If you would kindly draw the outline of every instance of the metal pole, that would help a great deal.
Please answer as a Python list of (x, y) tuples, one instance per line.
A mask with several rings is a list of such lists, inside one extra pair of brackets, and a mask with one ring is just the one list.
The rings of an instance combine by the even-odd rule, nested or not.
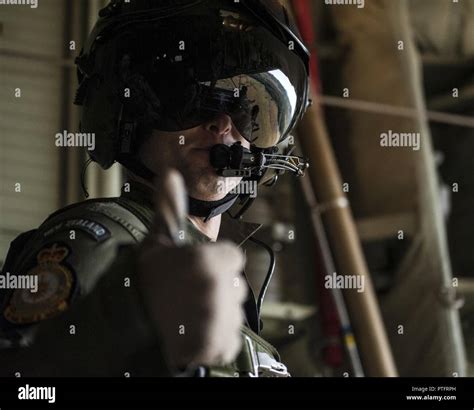
[(308, 111), (298, 127), (298, 135), (305, 155), (309, 157), (311, 165), (308, 171), (313, 188), (320, 205), (320, 211), (328, 233), (328, 238), (341, 275), (360, 275), (364, 277), (365, 288), (363, 292), (359, 292), (355, 289), (347, 289), (343, 291), (361, 354), (364, 367), (368, 376), (398, 376), (373, 287), (349, 205), (342, 189), (342, 182), (331, 145), (322, 118), (320, 107), (315, 104)]

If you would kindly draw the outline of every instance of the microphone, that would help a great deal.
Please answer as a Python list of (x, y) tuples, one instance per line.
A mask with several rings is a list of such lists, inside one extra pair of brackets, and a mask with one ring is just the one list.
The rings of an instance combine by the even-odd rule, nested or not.
[(302, 176), (309, 165), (306, 159), (295, 156), (291, 156), (291, 150), (288, 154), (280, 155), (274, 153), (279, 149), (275, 147), (265, 150), (252, 147), (251, 150), (244, 148), (239, 141), (231, 146), (219, 144), (211, 148), (210, 153), (210, 160), (211, 166), (215, 168), (218, 174), (225, 177), (241, 177), (262, 176), (265, 170), (270, 169), (275, 169), (281, 171), (290, 171), (298, 176)]
[(240, 142), (238, 142), (231, 146), (220, 144), (216, 145), (210, 149), (210, 163), (218, 172), (221, 176), (228, 177), (250, 177), (254, 168), (263, 166), (265, 159), (262, 153), (255, 153), (243, 147)]

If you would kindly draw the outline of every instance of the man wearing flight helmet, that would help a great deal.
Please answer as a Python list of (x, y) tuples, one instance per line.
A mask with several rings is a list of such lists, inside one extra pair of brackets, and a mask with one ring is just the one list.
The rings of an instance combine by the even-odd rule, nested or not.
[[(188, 0), (175, 1), (116, 0), (104, 8), (77, 61), (79, 81), (76, 103), (82, 106), (81, 131), (96, 135), (96, 148), (90, 156), (106, 170), (116, 161), (125, 166), (129, 179), (120, 198), (90, 200), (56, 211), (37, 229), (21, 235), (12, 243), (3, 271), (38, 275), (40, 285), (37, 294), (24, 289), (0, 293), (0, 371), (1, 375), (48, 376), (141, 375), (284, 376), (288, 374), (275, 349), (258, 335), (261, 326), (259, 313), (262, 297), (257, 302), (242, 273), (245, 259), (240, 249), (259, 227), (227, 216), (230, 207), (249, 197), (232, 192), (242, 179), (261, 183), (268, 170), (289, 170), (301, 175), (305, 165), (297, 157), (276, 154), (275, 146), (285, 140), (308, 106), (308, 54), (297, 35), (288, 13), (278, 1)], [(70, 239), (71, 229), (78, 235)]]

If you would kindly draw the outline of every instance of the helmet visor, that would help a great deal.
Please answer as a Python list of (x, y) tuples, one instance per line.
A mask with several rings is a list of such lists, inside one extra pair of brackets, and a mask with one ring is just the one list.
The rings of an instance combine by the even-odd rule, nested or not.
[[(219, 80), (214, 83), (206, 82), (200, 83), (198, 96), (185, 106), (173, 106), (174, 110), (167, 115), (160, 124), (169, 130), (179, 130), (191, 128), (211, 119), (222, 113), (229, 115), (235, 127), (240, 134), (251, 143), (262, 148), (267, 148), (278, 144), (289, 128), (297, 110), (297, 96), (296, 91), (286, 75), (278, 69), (267, 72), (250, 75), (241, 75), (226, 79)], [(170, 103), (168, 107), (175, 105)]]
[(202, 9), (198, 7), (168, 18), (155, 21), (152, 16), (147, 22), (142, 17), (139, 25), (130, 26), (130, 21), (121, 27), (121, 34), (115, 38), (118, 58), (129, 57), (132, 78), (135, 71), (144, 76), (160, 103), (159, 119), (153, 126), (164, 131), (179, 131), (195, 127), (222, 113), (227, 113), (242, 136), (259, 148), (268, 148), (276, 145), (286, 138), (306, 108), (308, 88), (308, 74), (306, 65), (294, 50), (292, 42), (286, 43), (279, 38), (256, 17), (238, 10), (217, 8), (212, 11), (208, 5)]

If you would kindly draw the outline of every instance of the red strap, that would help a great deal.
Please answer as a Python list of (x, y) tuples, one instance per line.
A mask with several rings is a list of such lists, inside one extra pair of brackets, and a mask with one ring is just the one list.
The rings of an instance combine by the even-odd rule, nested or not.
[(292, 0), (293, 9), (303, 40), (309, 48), (311, 53), (310, 64), (310, 74), (313, 90), (313, 92), (318, 94), (321, 88), (316, 50), (316, 35), (313, 23), (313, 12), (311, 4), (312, 0)]

